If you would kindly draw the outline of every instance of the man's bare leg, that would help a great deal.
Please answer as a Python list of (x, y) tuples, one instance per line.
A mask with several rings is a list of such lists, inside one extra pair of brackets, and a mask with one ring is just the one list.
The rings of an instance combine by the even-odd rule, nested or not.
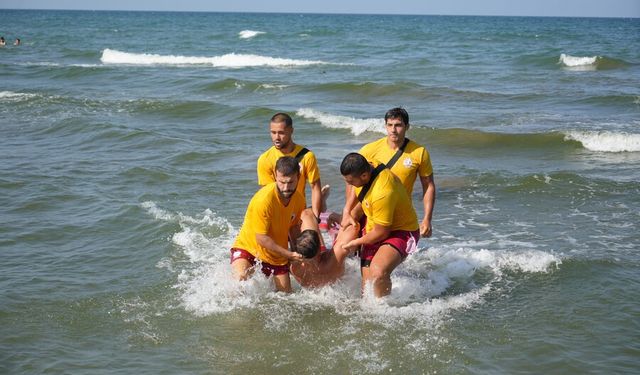
[(362, 267), (362, 284), (363, 292), (366, 283), (371, 282), (373, 287), (374, 297), (382, 297), (390, 294), (392, 286), (391, 275), (392, 272), (403, 260), (401, 256), (396, 249), (389, 245), (382, 245), (373, 258), (369, 267)]
[(330, 194), (330, 185), (324, 185), (321, 189), (321, 205), (320, 212), (325, 212), (327, 209), (327, 200)]
[(291, 293), (292, 291), (291, 283), (290, 278), (288, 273), (284, 274), (278, 275), (273, 275), (273, 280), (277, 291), (288, 293)]
[(252, 265), (248, 260), (243, 258), (236, 259), (231, 265), (232, 269), (233, 278), (239, 281), (244, 281), (248, 279), (252, 275), (254, 271), (254, 267)]

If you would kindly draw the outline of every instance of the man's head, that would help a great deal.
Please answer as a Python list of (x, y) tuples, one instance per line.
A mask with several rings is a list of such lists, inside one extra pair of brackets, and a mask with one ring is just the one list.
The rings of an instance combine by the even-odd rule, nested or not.
[(292, 119), (288, 114), (284, 113), (277, 113), (271, 118), (270, 123), (270, 134), (272, 142), (277, 149), (288, 149), (292, 143), (293, 126)]
[(296, 252), (302, 255), (304, 258), (309, 259), (315, 257), (320, 247), (320, 239), (319, 235), (317, 231), (310, 229), (302, 231), (296, 240)]
[(405, 137), (406, 132), (409, 128), (409, 117), (407, 111), (403, 108), (397, 107), (393, 108), (386, 112), (385, 117), (385, 128), (387, 132), (388, 137), (394, 142), (399, 141), (403, 141)]
[(290, 198), (296, 190), (300, 173), (298, 161), (294, 158), (289, 156), (285, 156), (278, 159), (276, 163), (276, 168), (275, 178), (278, 191), (282, 198)]
[(340, 167), (340, 171), (347, 184), (357, 187), (360, 187), (368, 183), (371, 176), (371, 166), (365, 158), (358, 153), (350, 153), (345, 156)]

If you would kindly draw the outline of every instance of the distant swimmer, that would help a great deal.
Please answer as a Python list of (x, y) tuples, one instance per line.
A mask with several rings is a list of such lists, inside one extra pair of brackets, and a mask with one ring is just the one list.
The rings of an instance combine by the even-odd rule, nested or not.
[(5, 46), (6, 44), (5, 38), (4, 37), (0, 37), (0, 47)]
[(296, 189), (300, 175), (299, 161), (292, 157), (286, 156), (277, 160), (275, 167), (275, 181), (264, 186), (253, 196), (247, 208), (243, 224), (237, 237), (231, 249), (231, 265), (234, 278), (241, 281), (249, 278), (254, 271), (258, 260), (261, 264), (261, 271), (268, 276), (272, 276), (277, 291), (292, 292), (289, 272), (289, 263), (303, 260), (303, 255), (288, 249), (288, 238), (296, 239), (300, 233), (301, 214), (305, 208), (305, 199)]
[(14, 46), (19, 46), (21, 44), (21, 40), (18, 38), (17, 37), (14, 43)]
[(357, 213), (355, 218), (350, 214), (349, 224), (353, 225), (364, 216), (365, 224), (360, 237), (352, 240), (342, 246), (343, 250), (351, 251), (360, 250), (362, 281), (363, 291), (368, 283), (372, 283), (374, 295), (379, 298), (390, 294), (392, 286), (391, 272), (411, 254), (417, 250), (417, 243), (420, 237), (420, 227), (409, 194), (399, 179), (382, 163), (371, 164), (359, 153), (350, 153), (342, 161), (340, 171), (347, 184), (353, 187), (352, 190), (359, 202), (351, 213)]

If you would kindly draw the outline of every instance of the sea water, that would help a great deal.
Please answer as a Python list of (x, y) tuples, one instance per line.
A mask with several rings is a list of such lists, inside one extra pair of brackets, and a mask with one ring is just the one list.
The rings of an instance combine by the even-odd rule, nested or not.
[[(610, 19), (128, 12), (22, 11), (0, 10), (1, 34), (10, 41), (21, 37), (23, 45), (0, 47), (0, 374), (60, 373), (268, 374), (639, 373), (640, 361), (640, 20)], [(341, 210), (344, 187), (338, 168), (343, 155), (383, 136), (383, 113), (398, 105), (410, 112), (410, 138), (429, 148), (438, 192), (431, 237), (393, 273), (392, 295), (380, 300), (361, 292), (358, 262), (348, 258), (345, 277), (333, 286), (284, 295), (273, 291), (272, 282), (259, 273), (241, 285), (231, 279), (228, 251), (241, 225), (247, 203), (257, 189), (256, 158), (269, 147), (268, 120), (275, 112), (286, 111), (294, 117), (294, 139), (316, 153), (324, 184), (332, 185), (329, 208)], [(412, 197), (422, 218), (419, 186)]]

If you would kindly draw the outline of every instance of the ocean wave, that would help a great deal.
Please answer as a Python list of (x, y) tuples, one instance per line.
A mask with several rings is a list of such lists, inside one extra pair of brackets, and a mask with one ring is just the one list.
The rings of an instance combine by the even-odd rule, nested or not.
[[(432, 146), (439, 145), (464, 149), (483, 149), (516, 148), (520, 150), (527, 149), (547, 149), (569, 147), (578, 148), (582, 147), (592, 151), (609, 152), (640, 152), (640, 134), (631, 134), (623, 132), (591, 131), (574, 130), (570, 131), (554, 131), (539, 133), (511, 133), (489, 132), (475, 129), (453, 128), (438, 129), (412, 124), (412, 138), (417, 140), (428, 139), (428, 144)], [(302, 108), (297, 111), (297, 115), (317, 122), (328, 129), (346, 129), (356, 136), (366, 132), (372, 132), (386, 134), (383, 120), (378, 118), (368, 118), (362, 119), (332, 114), (309, 108)]]
[(592, 105), (613, 106), (626, 107), (635, 109), (640, 103), (640, 96), (627, 94), (619, 94), (615, 95), (607, 95), (593, 96), (575, 99), (579, 103), (584, 103)]
[(598, 57), (599, 56), (585, 57), (579, 57), (567, 55), (563, 53), (560, 55), (559, 62), (567, 67), (591, 66), (595, 67)]
[(485, 149), (515, 148), (519, 150), (530, 149), (543, 149), (584, 148), (592, 151), (607, 152), (640, 152), (640, 134), (631, 134), (623, 132), (591, 131), (578, 130), (562, 131), (554, 131), (539, 133), (507, 133), (487, 132), (479, 130), (455, 128), (441, 129), (431, 129), (414, 126), (412, 131), (416, 137), (429, 139), (429, 145), (442, 145), (448, 147), (455, 147), (467, 149)]
[(421, 91), (426, 91), (426, 88), (412, 82), (398, 82), (389, 84), (377, 83), (368, 81), (362, 82), (358, 81), (356, 82), (339, 82), (321, 83), (310, 87), (315, 91), (338, 93), (344, 93), (348, 95), (356, 95), (359, 97), (374, 97), (391, 95), (395, 95), (399, 93), (405, 93), (410, 92), (415, 95)]
[(580, 142), (585, 148), (593, 151), (606, 152), (640, 152), (640, 134), (632, 134), (621, 132), (620, 133), (604, 131), (597, 132), (595, 131), (569, 131), (565, 133), (565, 140), (571, 140)]
[(585, 70), (608, 69), (612, 69), (627, 66), (629, 64), (623, 60), (605, 57), (603, 56), (572, 56), (563, 53), (560, 56), (558, 63), (571, 70)]
[(267, 91), (272, 91), (281, 90), (289, 87), (289, 85), (274, 83), (264, 83), (239, 80), (231, 78), (217, 81), (212, 83), (208, 83), (203, 86), (203, 90), (214, 92), (232, 90), (246, 92), (255, 92), (264, 90)]
[(222, 112), (227, 110), (227, 107), (208, 101), (195, 101), (163, 100), (141, 99), (139, 100), (130, 101), (123, 106), (129, 109), (134, 113), (138, 113), (165, 116), (173, 118), (192, 119), (203, 118), (218, 115)]
[(262, 34), (266, 34), (266, 32), (261, 31), (245, 30), (244, 30), (239, 32), (239, 38), (244, 39), (249, 39)]
[(365, 81), (347, 81), (345, 82), (320, 82), (306, 85), (302, 87), (311, 93), (328, 94), (333, 98), (338, 97), (343, 101), (354, 102), (361, 102), (369, 98), (391, 98), (395, 101), (399, 95), (403, 97), (409, 97), (415, 100), (423, 100), (428, 101), (442, 99), (449, 101), (452, 97), (455, 100), (464, 100), (475, 101), (499, 99), (502, 100), (530, 100), (538, 97), (538, 95), (526, 94), (508, 94), (497, 92), (459, 89), (443, 86), (436, 86), (422, 85), (414, 82), (400, 81), (389, 83), (384, 83)]
[(309, 119), (319, 122), (323, 126), (329, 128), (350, 130), (352, 134), (359, 135), (367, 131), (376, 132), (386, 134), (384, 128), (384, 124), (383, 120), (379, 118), (359, 119), (351, 117), (329, 114), (309, 108), (302, 108), (297, 111), (297, 115)]
[(0, 91), (0, 101), (10, 101), (10, 102), (27, 100), (33, 98), (37, 96), (37, 94), (29, 93), (23, 93), (8, 91)]
[(165, 55), (123, 52), (109, 49), (105, 49), (102, 54), (101, 61), (106, 64), (148, 65), (175, 65), (179, 66), (188, 65), (206, 65), (214, 67), (227, 68), (235, 68), (264, 66), (279, 67), (296, 66), (325, 65), (330, 63), (321, 61), (307, 60), (301, 60), (278, 58), (249, 54), (238, 54), (232, 53), (219, 56), (208, 57)]
[(97, 51), (93, 50), (83, 50), (72, 48), (65, 47), (62, 51), (64, 58), (83, 59), (90, 59), (92, 60), (99, 57), (101, 55)]

